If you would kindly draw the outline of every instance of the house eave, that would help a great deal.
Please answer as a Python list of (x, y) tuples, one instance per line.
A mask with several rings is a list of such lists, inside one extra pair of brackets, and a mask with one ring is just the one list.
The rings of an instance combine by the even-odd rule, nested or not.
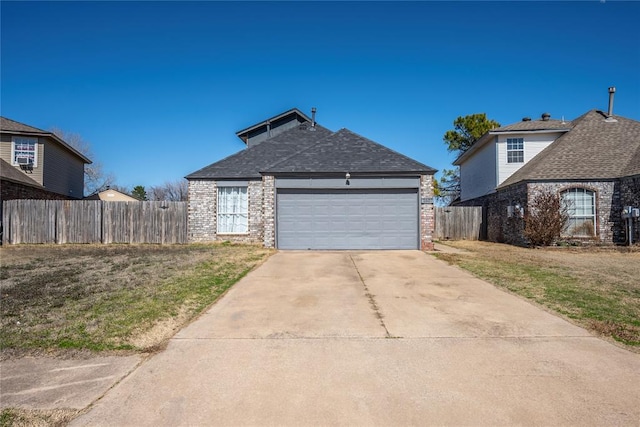
[(488, 132), (484, 135), (466, 151), (459, 156), (452, 164), (456, 166), (459, 166), (476, 152), (496, 138), (491, 138), (498, 135), (529, 134), (538, 134), (561, 133), (566, 133), (572, 129), (567, 128), (563, 128), (561, 129), (526, 130), (511, 130), (505, 131), (493, 130)]
[(92, 164), (93, 162), (88, 158), (70, 145), (53, 133), (51, 132), (33, 132), (29, 131), (9, 130), (2, 130), (0, 133), (10, 135), (19, 135), (39, 137), (49, 137), (55, 141), (65, 149), (69, 151), (73, 154), (80, 158), (85, 164)]

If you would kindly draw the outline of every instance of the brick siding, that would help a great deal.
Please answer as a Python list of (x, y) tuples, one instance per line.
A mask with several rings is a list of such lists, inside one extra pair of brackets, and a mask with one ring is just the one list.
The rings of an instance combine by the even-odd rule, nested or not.
[(523, 234), (524, 228), (524, 220), (518, 214), (508, 217), (507, 206), (518, 204), (526, 208), (535, 197), (543, 191), (548, 190), (559, 193), (572, 188), (583, 188), (594, 192), (596, 208), (596, 236), (591, 241), (612, 244), (619, 244), (625, 241), (624, 225), (621, 216), (622, 208), (626, 203), (637, 207), (640, 203), (640, 176), (635, 176), (616, 181), (547, 182), (520, 183), (509, 186), (489, 195), (459, 203), (464, 206), (483, 206), (486, 211), (486, 222), (485, 227), (486, 239), (490, 241), (520, 245), (528, 244)]
[[(435, 227), (435, 220), (433, 200), (434, 195), (433, 188), (433, 175), (422, 175), (420, 179), (420, 234), (421, 250), (434, 250), (433, 236)], [(431, 200), (431, 203), (422, 203), (423, 199)]]
[(21, 184), (10, 181), (2, 180), (0, 184), (0, 200), (29, 199), (52, 200), (72, 200), (77, 198), (67, 196), (26, 185)]

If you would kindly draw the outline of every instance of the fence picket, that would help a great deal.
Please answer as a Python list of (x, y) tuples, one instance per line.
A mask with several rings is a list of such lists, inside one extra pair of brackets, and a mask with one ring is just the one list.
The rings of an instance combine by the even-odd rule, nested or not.
[(3, 202), (2, 222), (3, 226), (3, 243), (11, 244), (30, 243), (132, 243), (187, 244), (187, 202), (160, 202), (156, 201), (138, 202), (118, 202), (67, 200), (9, 200)]
[(481, 236), (483, 223), (482, 207), (478, 206), (456, 206), (452, 207), (435, 207), (435, 230), (434, 235), (437, 240), (445, 240), (449, 239), (454, 240), (478, 240)]

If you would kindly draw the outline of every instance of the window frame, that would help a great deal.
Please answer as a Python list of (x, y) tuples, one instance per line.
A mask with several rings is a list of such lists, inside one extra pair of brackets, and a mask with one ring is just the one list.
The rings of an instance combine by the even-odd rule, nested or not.
[[(17, 166), (38, 167), (38, 160), (39, 142), (37, 137), (21, 136), (12, 136), (11, 147), (11, 166)], [(27, 152), (31, 150), (17, 150), (16, 148), (17, 144), (31, 144), (32, 142), (34, 146), (33, 155), (33, 163), (26, 164), (22, 164), (18, 163), (16, 156), (17, 152)], [(19, 140), (24, 140), (21, 142), (17, 141)]]
[[(216, 233), (222, 235), (245, 235), (249, 234), (249, 220), (248, 197), (248, 185), (234, 185), (232, 186), (218, 186), (216, 190)], [(229, 189), (234, 190), (234, 189), (238, 190), (238, 195), (241, 197), (240, 202), (240, 212), (221, 211), (221, 206), (227, 206), (228, 203), (221, 204), (221, 198)], [(221, 221), (221, 217), (226, 215), (239, 217), (244, 219), (244, 224), (241, 222), (231, 221), (232, 225), (240, 226), (244, 225), (245, 231), (227, 231), (228, 227), (222, 230), (222, 225), (228, 226), (229, 224), (225, 221)]]
[[(561, 193), (562, 200), (567, 206), (567, 212), (569, 216), (565, 229), (563, 233), (566, 237), (591, 238), (598, 236), (597, 219), (597, 205), (596, 200), (597, 196), (597, 192), (591, 189), (582, 187), (573, 187), (564, 189)], [(573, 230), (580, 229), (586, 222), (591, 222), (593, 229), (593, 234), (584, 233), (576, 234)], [(578, 194), (581, 194), (579, 201), (583, 203), (579, 206), (576, 206), (575, 202)], [(590, 206), (583, 202), (587, 200), (587, 194), (590, 198)], [(570, 193), (576, 195), (571, 199), (567, 197)], [(587, 208), (592, 213), (586, 213)]]
[[(524, 163), (524, 138), (506, 138), (506, 159), (508, 164), (515, 164)], [(519, 156), (514, 160), (510, 159), (510, 154)], [(519, 145), (515, 148), (509, 144), (516, 144)]]

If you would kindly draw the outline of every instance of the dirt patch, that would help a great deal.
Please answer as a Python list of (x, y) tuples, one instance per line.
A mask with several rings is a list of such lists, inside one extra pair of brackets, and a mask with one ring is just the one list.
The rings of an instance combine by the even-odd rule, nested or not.
[(10, 246), (1, 248), (0, 287), (2, 310), (0, 338), (1, 358), (48, 353), (58, 356), (62, 353), (90, 351), (111, 352), (153, 351), (194, 316), (210, 304), (230, 286), (273, 252), (253, 245), (216, 244), (212, 245), (39, 245)]

